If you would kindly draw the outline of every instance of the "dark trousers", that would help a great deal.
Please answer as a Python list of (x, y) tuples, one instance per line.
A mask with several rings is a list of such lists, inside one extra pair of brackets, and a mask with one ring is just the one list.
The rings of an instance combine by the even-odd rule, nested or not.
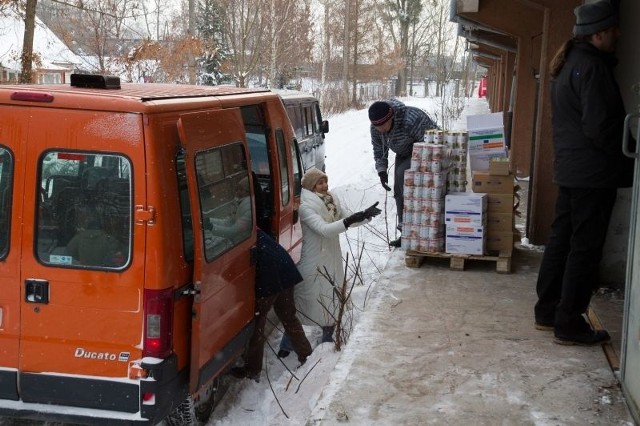
[(411, 162), (411, 155), (404, 157), (400, 157), (396, 156), (395, 160), (394, 177), (394, 185), (393, 190), (397, 208), (398, 223), (401, 225), (403, 220), (403, 215), (404, 197), (403, 193), (404, 187), (404, 172), (410, 168)]
[(272, 306), (286, 333), (290, 335), (293, 348), (298, 356), (298, 360), (303, 363), (312, 351), (311, 346), (305, 334), (300, 321), (296, 316), (296, 310), (294, 302), (294, 287), (271, 296), (267, 297), (256, 298), (256, 307), (255, 328), (249, 343), (246, 355), (246, 362), (245, 366), (246, 370), (249, 374), (256, 375), (260, 373), (262, 369), (264, 349), (266, 337), (264, 334), (268, 313)]
[(556, 331), (571, 333), (581, 331), (585, 326), (585, 321), (582, 316), (588, 308), (592, 294), (599, 286), (599, 265), (610, 219), (617, 193), (615, 188), (594, 189), (590, 188), (572, 188), (560, 187), (556, 203), (555, 218), (552, 225), (550, 239), (544, 251), (537, 282), (538, 301), (534, 307), (536, 321), (540, 323), (553, 324)]

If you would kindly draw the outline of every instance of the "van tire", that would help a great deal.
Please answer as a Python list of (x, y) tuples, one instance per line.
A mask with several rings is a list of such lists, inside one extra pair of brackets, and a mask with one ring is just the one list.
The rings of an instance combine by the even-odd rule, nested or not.
[(201, 423), (199, 423), (196, 417), (194, 403), (192, 398), (193, 397), (189, 396), (179, 405), (165, 418), (165, 422), (170, 426), (200, 426)]
[(207, 424), (213, 411), (218, 405), (228, 390), (232, 382), (228, 374), (219, 374), (207, 387), (207, 389), (202, 391), (196, 401), (194, 401), (194, 408), (196, 419), (203, 425)]

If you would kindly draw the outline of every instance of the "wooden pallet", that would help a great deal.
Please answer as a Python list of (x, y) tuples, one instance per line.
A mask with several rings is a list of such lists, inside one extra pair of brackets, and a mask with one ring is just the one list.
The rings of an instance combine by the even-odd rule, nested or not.
[(405, 261), (407, 267), (420, 267), (426, 258), (440, 258), (449, 259), (450, 265), (450, 269), (461, 271), (465, 269), (465, 263), (468, 261), (485, 261), (496, 262), (496, 271), (499, 273), (511, 273), (511, 265), (512, 251), (504, 251), (500, 252), (495, 255), (469, 255), (461, 254), (439, 253), (433, 253), (410, 250), (406, 250)]

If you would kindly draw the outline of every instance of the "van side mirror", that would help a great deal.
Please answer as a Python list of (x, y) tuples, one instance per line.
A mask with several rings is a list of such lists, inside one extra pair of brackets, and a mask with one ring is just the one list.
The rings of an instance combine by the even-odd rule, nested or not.
[(321, 131), (323, 134), (329, 132), (329, 124), (328, 120), (323, 120), (321, 124)]

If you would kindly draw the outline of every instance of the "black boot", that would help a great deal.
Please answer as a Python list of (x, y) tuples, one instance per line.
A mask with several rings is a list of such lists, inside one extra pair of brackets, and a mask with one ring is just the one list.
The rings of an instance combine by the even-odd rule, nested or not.
[(389, 244), (390, 247), (397, 247), (395, 248), (401, 247), (401, 238), (398, 238), (398, 239), (390, 241)]
[(610, 334), (605, 330), (586, 330), (574, 333), (564, 333), (556, 331), (554, 342), (558, 344), (565, 345), (593, 346), (609, 342), (610, 340)]
[(290, 352), (290, 351), (284, 349), (280, 349), (277, 354), (278, 358), (285, 358), (289, 356)]

